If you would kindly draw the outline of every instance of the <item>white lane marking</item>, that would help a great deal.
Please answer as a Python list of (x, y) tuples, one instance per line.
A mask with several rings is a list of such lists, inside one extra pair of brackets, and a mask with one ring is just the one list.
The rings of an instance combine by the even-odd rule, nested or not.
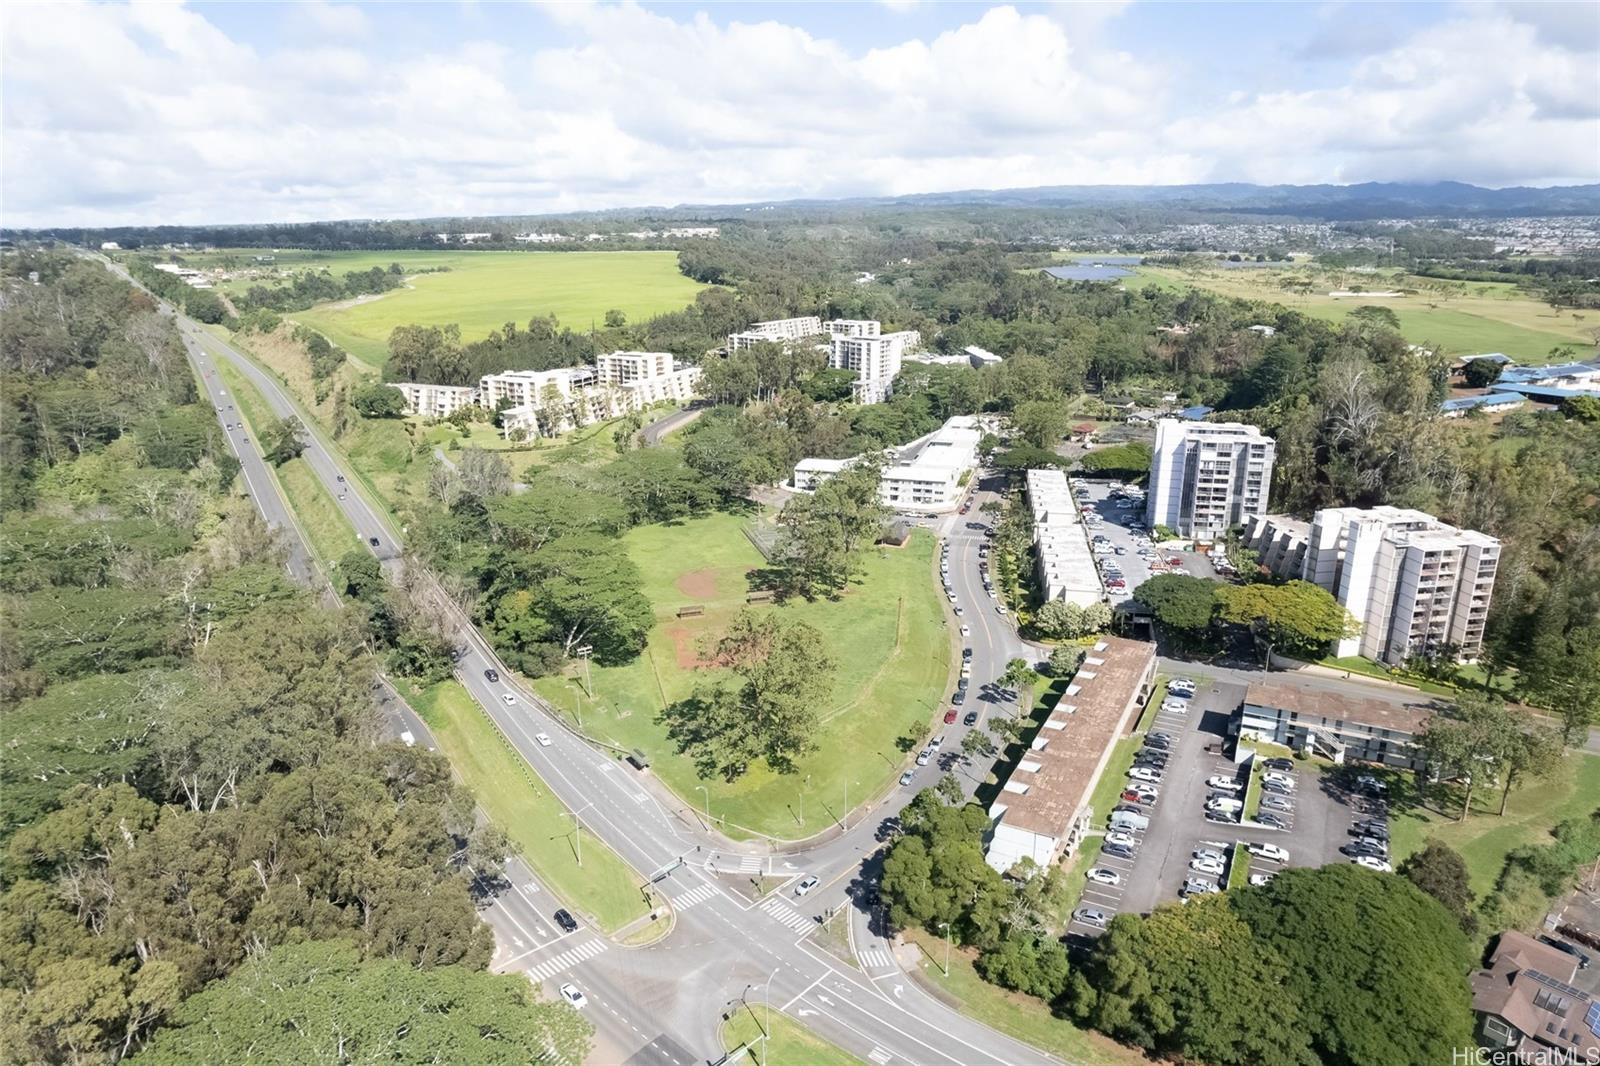
[(884, 968), (894, 967), (894, 962), (888, 952), (879, 948), (863, 948), (858, 951), (858, 955), (863, 963), (869, 967)]
[(798, 912), (782, 899), (776, 896), (770, 896), (760, 904), (759, 909), (781, 924), (797, 931), (807, 929), (814, 924), (813, 919)]
[(604, 952), (608, 945), (604, 940), (594, 939), (529, 968), (526, 972), (531, 980), (538, 983), (560, 974), (574, 965)]
[(878, 1066), (884, 1066), (891, 1061), (892, 1057), (890, 1053), (880, 1047), (874, 1046), (867, 1056), (871, 1061), (878, 1064)]
[(716, 886), (706, 883), (679, 896), (673, 897), (669, 896), (674, 907), (680, 911), (684, 911), (715, 896), (717, 892)]

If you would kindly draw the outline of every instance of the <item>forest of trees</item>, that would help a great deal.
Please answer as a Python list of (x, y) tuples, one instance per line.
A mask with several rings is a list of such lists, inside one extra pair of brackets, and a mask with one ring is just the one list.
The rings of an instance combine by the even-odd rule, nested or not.
[[(439, 755), (383, 739), (374, 693), (373, 607), (330, 607), (284, 576), (285, 545), (234, 486), (236, 469), (211, 408), (201, 400), (174, 327), (146, 297), (96, 264), (67, 256), (7, 255), (0, 263), (0, 392), (5, 397), (0, 539), (0, 716), (6, 748), (0, 780), (0, 1043), (7, 1061), (57, 1063), (363, 1059), (472, 1061), (488, 1039), (528, 1060), (581, 1061), (589, 1029), (568, 1007), (538, 1000), (526, 982), (487, 975), (493, 935), (477, 914), (474, 869), (493, 877), (505, 840), (475, 822), (474, 805)], [(493, 1038), (472, 1014), (493, 1011)]]

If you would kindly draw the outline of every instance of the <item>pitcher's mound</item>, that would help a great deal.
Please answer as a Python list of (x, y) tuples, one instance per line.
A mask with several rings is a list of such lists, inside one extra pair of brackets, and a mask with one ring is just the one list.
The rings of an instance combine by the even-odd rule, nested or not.
[(717, 583), (715, 570), (707, 568), (684, 573), (676, 579), (675, 586), (680, 592), (694, 600), (703, 601), (714, 599), (717, 593)]

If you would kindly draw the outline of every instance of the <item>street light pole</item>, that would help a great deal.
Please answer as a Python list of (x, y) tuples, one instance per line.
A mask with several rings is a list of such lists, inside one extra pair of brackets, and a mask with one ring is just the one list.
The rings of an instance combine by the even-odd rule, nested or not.
[(945, 932), (946, 944), (946, 950), (944, 964), (944, 976), (948, 979), (950, 975), (950, 971), (949, 967), (951, 942), (949, 930), (950, 926), (948, 922), (939, 923)]
[(574, 833), (576, 841), (577, 864), (582, 867), (581, 846), (582, 834), (581, 813), (593, 805), (592, 801), (576, 812), (560, 812), (574, 818)]
[(705, 812), (707, 825), (709, 829), (712, 823), (709, 798), (709, 791), (707, 787), (703, 785), (697, 785), (696, 789), (702, 791), (705, 795)]

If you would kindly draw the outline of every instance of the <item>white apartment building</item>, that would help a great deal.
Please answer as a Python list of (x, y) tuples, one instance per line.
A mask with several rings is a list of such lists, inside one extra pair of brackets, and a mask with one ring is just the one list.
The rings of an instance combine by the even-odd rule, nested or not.
[(730, 353), (765, 343), (778, 343), (818, 336), (825, 332), (819, 316), (801, 316), (792, 318), (753, 323), (746, 331), (729, 335), (727, 348)]
[[(920, 333), (914, 330), (880, 334), (875, 332), (879, 323), (845, 322), (849, 327), (871, 326), (874, 332), (835, 333), (830, 343), (829, 364), (833, 368), (853, 371), (858, 378), (852, 387), (854, 401), (864, 404), (883, 402), (890, 395), (894, 378), (899, 374), (905, 355), (920, 346)], [(829, 323), (830, 327), (839, 323)]]
[(525, 370), (486, 375), (480, 379), (479, 394), (481, 406), (494, 410), (504, 398), (510, 400), (513, 406), (529, 406), (539, 404), (548, 387), (553, 387), (563, 396), (570, 396), (575, 390), (597, 384), (600, 378), (594, 367), (583, 366), (542, 371)]
[(405, 397), (407, 413), (425, 417), (444, 418), (463, 408), (478, 405), (478, 389), (466, 386), (450, 386), (416, 383), (393, 383), (393, 387), (399, 390)]
[(1499, 540), (1479, 532), (1454, 528), (1421, 511), (1383, 506), (1369, 509), (1331, 508), (1317, 512), (1312, 522), (1301, 571), (1303, 578), (1329, 590), (1362, 626), (1359, 635), (1339, 641), (1338, 655), (1359, 655), (1397, 665), (1414, 655), (1429, 653), (1450, 644), (1458, 647), (1460, 656), (1471, 660), (1479, 655), (1500, 552)]
[(1046, 600), (1065, 600), (1085, 607), (1103, 599), (1103, 589), (1088, 534), (1065, 474), (1057, 468), (1041, 468), (1026, 471), (1027, 498), (1033, 516), (1035, 568), (1040, 591)]
[[(957, 416), (933, 433), (891, 451), (890, 462), (882, 470), (879, 489), (880, 500), (888, 507), (900, 511), (935, 513), (954, 509), (964, 490), (966, 478), (977, 465), (978, 444), (982, 436), (976, 419), (970, 416)], [(847, 459), (802, 459), (794, 469), (790, 485), (797, 491), (813, 492), (823, 481), (861, 460), (855, 457)]]
[(878, 337), (881, 333), (881, 323), (876, 320), (854, 320), (838, 319), (824, 323), (824, 330), (831, 337)]
[(1181, 535), (1207, 541), (1220, 538), (1229, 527), (1244, 524), (1250, 515), (1266, 512), (1275, 450), (1275, 443), (1256, 427), (1238, 423), (1210, 423), (1161, 418), (1158, 422), (1147, 501), (1147, 524), (1167, 526)]
[[(702, 372), (700, 367), (677, 367), (671, 353), (619, 352), (598, 356), (595, 366), (542, 371), (517, 371), (484, 377), (479, 384), (480, 403), (494, 409), (503, 397), (514, 403), (501, 418), (507, 437), (555, 434), (666, 402), (686, 402), (696, 397)], [(559, 398), (558, 411), (551, 412), (551, 398)]]

